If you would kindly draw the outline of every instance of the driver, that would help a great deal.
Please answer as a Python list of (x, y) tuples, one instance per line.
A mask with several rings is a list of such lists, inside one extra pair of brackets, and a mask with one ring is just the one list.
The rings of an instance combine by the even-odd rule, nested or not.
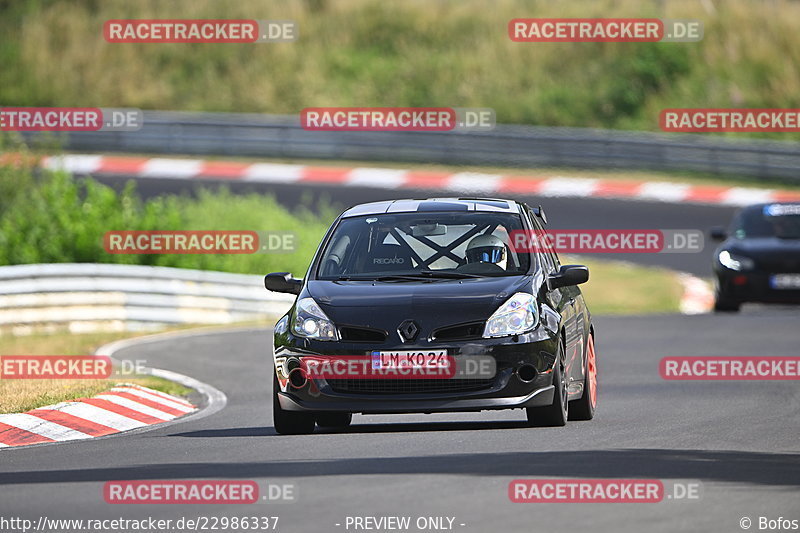
[(495, 236), (490, 234), (484, 234), (474, 237), (467, 246), (465, 256), (468, 264), (487, 263), (495, 264), (506, 271), (507, 260), (506, 253), (507, 255), (506, 247), (502, 240)]

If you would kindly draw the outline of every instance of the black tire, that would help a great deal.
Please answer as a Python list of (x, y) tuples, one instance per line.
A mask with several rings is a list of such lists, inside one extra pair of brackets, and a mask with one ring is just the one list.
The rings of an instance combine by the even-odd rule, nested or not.
[(558, 352), (553, 372), (553, 383), (555, 387), (552, 404), (544, 407), (540, 407), (526, 408), (527, 419), (530, 426), (539, 427), (557, 427), (566, 425), (568, 419), (569, 403), (567, 399), (567, 385), (565, 375), (565, 369), (564, 350), (563, 340), (560, 340)]
[(272, 395), (273, 411), (273, 424), (275, 429), (279, 434), (286, 435), (297, 435), (313, 433), (315, 426), (315, 419), (312, 413), (295, 412), (283, 410), (280, 406), (278, 396), (279, 384), (275, 374), (273, 380), (273, 391)]
[(741, 306), (741, 302), (730, 299), (723, 295), (717, 292), (715, 296), (714, 309), (715, 312), (738, 312)]
[(594, 417), (597, 404), (597, 372), (596, 353), (594, 347), (593, 335), (590, 334), (587, 341), (585, 363), (586, 367), (582, 398), (570, 402), (569, 409), (569, 420), (585, 421), (590, 420)]
[(352, 421), (352, 414), (345, 412), (327, 412), (323, 413), (317, 413), (315, 416), (317, 425), (321, 428), (341, 428), (348, 427)]

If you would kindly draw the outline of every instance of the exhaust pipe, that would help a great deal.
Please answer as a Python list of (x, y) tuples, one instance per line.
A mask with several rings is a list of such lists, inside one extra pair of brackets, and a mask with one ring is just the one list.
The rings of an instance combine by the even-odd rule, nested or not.
[(538, 372), (534, 366), (529, 364), (521, 365), (517, 370), (517, 376), (521, 381), (525, 383), (529, 383), (533, 381), (537, 376)]
[(288, 378), (290, 386), (296, 389), (301, 389), (307, 384), (308, 379), (299, 359), (294, 357), (291, 357), (284, 362), (284, 370)]

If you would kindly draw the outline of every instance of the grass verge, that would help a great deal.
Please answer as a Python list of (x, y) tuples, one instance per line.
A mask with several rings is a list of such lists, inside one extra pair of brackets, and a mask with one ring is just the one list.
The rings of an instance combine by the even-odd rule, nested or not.
[(663, 268), (645, 267), (626, 262), (602, 260), (580, 256), (561, 256), (562, 264), (584, 264), (590, 268), (590, 281), (580, 287), (591, 312), (595, 315), (632, 315), (658, 313), (676, 313), (680, 311), (680, 302), (683, 289), (676, 272)]
[[(177, 396), (186, 397), (192, 390), (174, 382), (154, 376), (132, 375), (113, 379), (0, 379), (0, 414), (23, 412), (40, 407), (74, 399), (93, 396), (108, 390), (119, 383), (132, 383)], [(100, 346), (113, 341), (133, 337), (130, 333), (107, 333), (73, 334), (66, 331), (49, 334), (38, 334), (27, 336), (12, 336), (8, 335), (0, 337), (0, 354), (29, 355), (65, 354), (84, 355), (92, 354)], [(187, 329), (187, 327), (168, 328), (162, 331), (173, 331)]]

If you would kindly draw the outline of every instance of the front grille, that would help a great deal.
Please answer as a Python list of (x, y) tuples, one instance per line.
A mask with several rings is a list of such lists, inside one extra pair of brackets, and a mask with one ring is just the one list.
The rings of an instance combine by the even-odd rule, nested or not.
[(433, 340), (441, 341), (458, 340), (466, 340), (480, 338), (482, 335), (484, 327), (484, 321), (462, 324), (451, 326), (438, 329), (433, 332)]
[(768, 259), (757, 259), (756, 262), (758, 268), (763, 271), (773, 273), (800, 273), (800, 260), (780, 258), (770, 258)]
[(449, 392), (466, 392), (477, 391), (491, 387), (494, 379), (442, 379), (434, 378), (432, 379), (332, 379), (327, 382), (335, 392), (345, 393), (382, 394), (444, 393)]
[(383, 331), (374, 329), (349, 326), (343, 326), (339, 328), (340, 337), (343, 341), (358, 342), (366, 342), (381, 343), (386, 341), (387, 337), (387, 333)]

